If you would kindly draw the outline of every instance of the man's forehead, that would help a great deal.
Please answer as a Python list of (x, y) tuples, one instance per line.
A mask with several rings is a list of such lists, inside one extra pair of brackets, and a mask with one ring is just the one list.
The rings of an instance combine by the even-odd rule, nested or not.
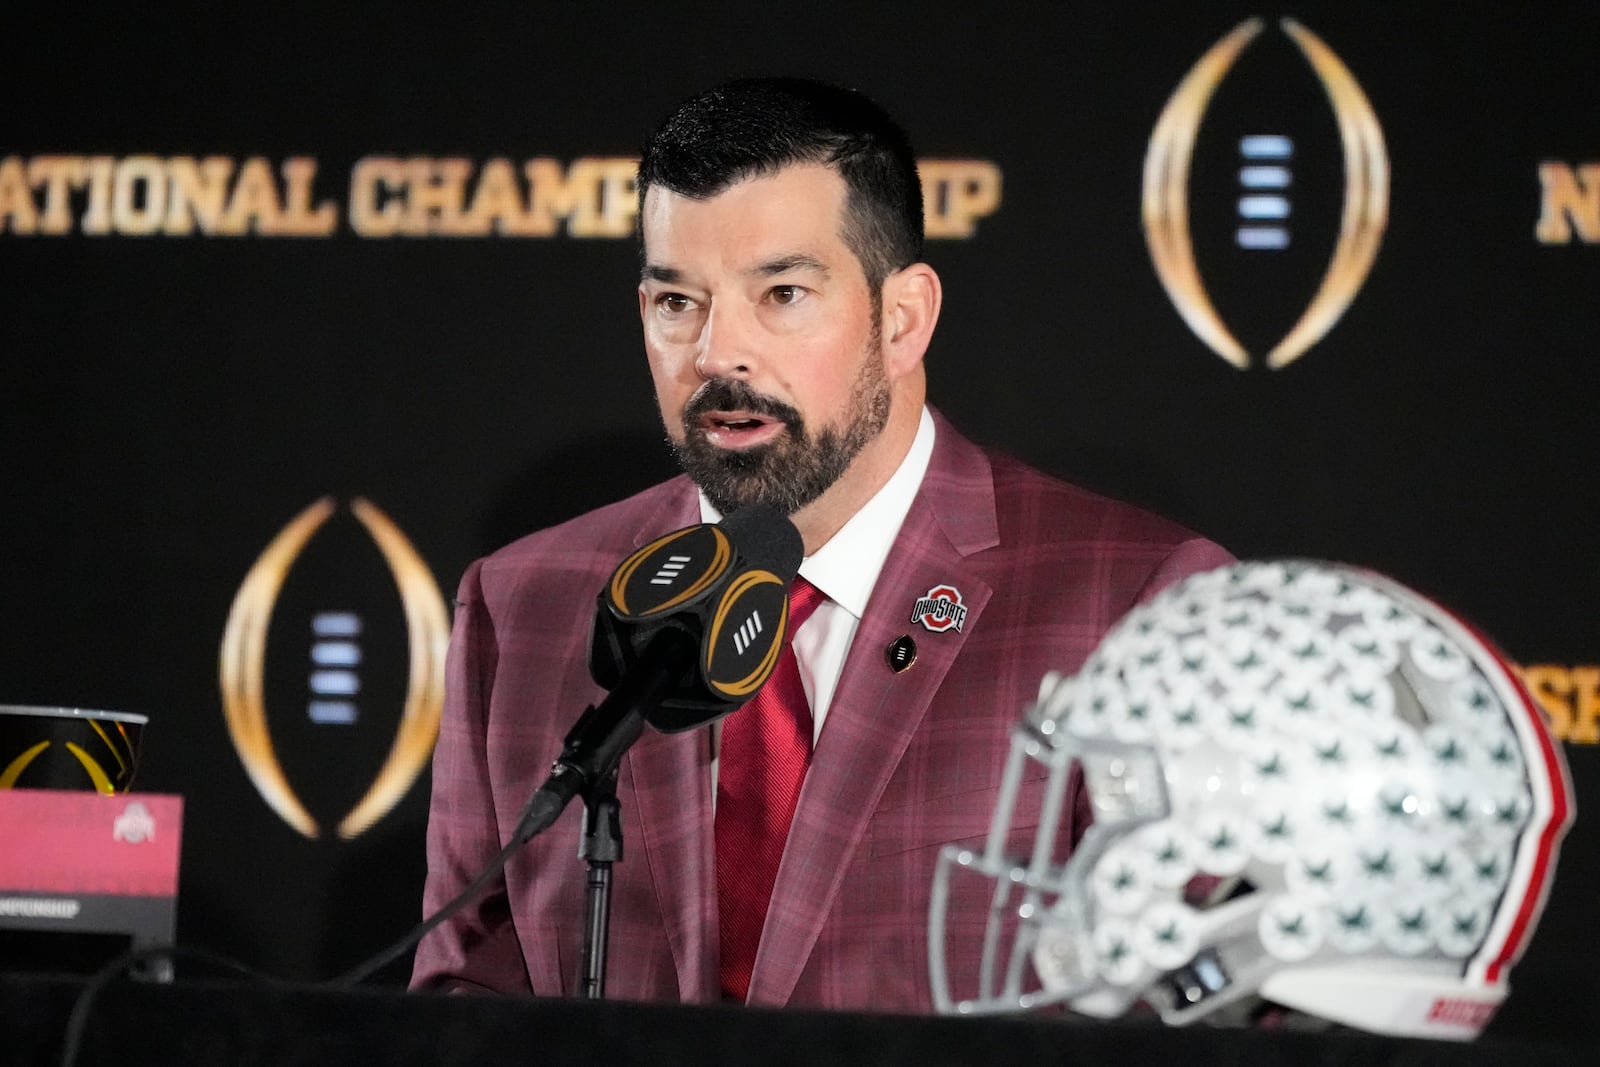
[(642, 205), (641, 230), (647, 262), (685, 240), (715, 239), (719, 244), (745, 243), (754, 246), (770, 241), (784, 249), (771, 251), (773, 255), (808, 255), (819, 261), (826, 260), (823, 250), (842, 241), (847, 187), (835, 169), (821, 164), (800, 163), (743, 178), (706, 197), (688, 196), (657, 185), (648, 189)]

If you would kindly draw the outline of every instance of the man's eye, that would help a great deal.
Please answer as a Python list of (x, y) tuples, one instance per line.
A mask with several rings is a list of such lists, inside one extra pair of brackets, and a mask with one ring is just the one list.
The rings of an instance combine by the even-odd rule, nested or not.
[(690, 302), (689, 298), (681, 294), (675, 293), (666, 293), (657, 297), (657, 306), (668, 313), (680, 313), (688, 309)]
[(786, 305), (795, 303), (803, 297), (804, 291), (801, 287), (792, 285), (780, 285), (773, 287), (770, 291), (770, 296), (773, 302), (780, 305)]

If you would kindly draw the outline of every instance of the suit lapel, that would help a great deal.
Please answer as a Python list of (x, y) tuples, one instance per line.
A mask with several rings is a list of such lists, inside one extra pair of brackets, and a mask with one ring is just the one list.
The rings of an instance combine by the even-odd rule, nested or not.
[[(716, 924), (709, 739), (704, 728), (666, 736), (648, 728), (624, 758), (624, 772), (631, 789), (622, 790), (624, 826), (637, 825), (640, 852), (625, 856), (627, 861), (646, 866), (653, 883), (678, 976), (680, 999), (689, 1002), (712, 1000), (718, 997)], [(697, 497), (685, 479), (683, 491), (638, 526), (635, 548), (664, 533), (699, 522)]]
[[(880, 798), (970, 632), (977, 626), (993, 590), (962, 562), (965, 556), (997, 542), (992, 476), (985, 456), (937, 417), (937, 438), (929, 469), (876, 584), (855, 637), (802, 790), (753, 973), (750, 1003), (786, 1004), (832, 909), (842, 882)], [(967, 609), (962, 628), (933, 633), (911, 622), (913, 605), (937, 585), (957, 588)], [(890, 669), (885, 653), (889, 643), (910, 634), (919, 649), (915, 666), (899, 674)]]

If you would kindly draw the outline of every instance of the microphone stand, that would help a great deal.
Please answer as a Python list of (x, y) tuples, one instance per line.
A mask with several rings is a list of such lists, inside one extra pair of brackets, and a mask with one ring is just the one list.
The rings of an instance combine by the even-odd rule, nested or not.
[(584, 940), (581, 956), (581, 998), (588, 999), (603, 999), (607, 958), (612, 864), (624, 858), (619, 803), (616, 796), (617, 771), (614, 767), (585, 793), (585, 811), (579, 856), (589, 864), (586, 885)]

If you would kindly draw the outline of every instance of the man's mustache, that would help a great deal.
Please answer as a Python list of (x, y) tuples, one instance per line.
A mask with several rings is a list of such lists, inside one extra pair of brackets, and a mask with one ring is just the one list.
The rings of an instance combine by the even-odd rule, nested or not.
[(685, 427), (691, 427), (703, 416), (713, 411), (740, 410), (767, 417), (781, 422), (792, 429), (802, 424), (800, 413), (793, 407), (781, 401), (757, 392), (745, 382), (737, 379), (715, 378), (704, 383), (689, 400), (684, 411)]

